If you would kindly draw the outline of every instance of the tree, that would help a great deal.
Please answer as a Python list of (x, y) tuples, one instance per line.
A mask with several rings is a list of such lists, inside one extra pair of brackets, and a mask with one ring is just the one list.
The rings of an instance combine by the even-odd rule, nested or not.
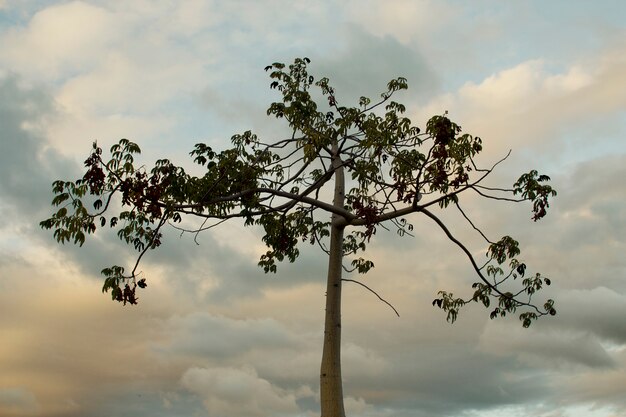
[[(443, 233), (466, 255), (478, 278), (467, 300), (441, 290), (432, 304), (447, 313), (447, 320), (454, 323), (461, 307), (476, 301), (489, 308), (491, 319), (518, 312), (524, 328), (540, 316), (556, 314), (552, 299), (539, 306), (532, 302), (533, 295), (551, 281), (538, 273), (528, 274), (521, 259), (518, 242), (508, 235), (493, 242), (474, 224), (461, 207), (459, 195), (472, 192), (486, 199), (531, 203), (534, 222), (544, 217), (555, 192), (547, 182), (550, 178), (533, 170), (520, 176), (512, 188), (492, 188), (482, 183), (508, 155), (487, 168), (478, 167), (475, 157), (483, 150), (481, 138), (467, 134), (445, 114), (430, 118), (423, 133), (404, 114), (405, 106), (391, 99), (397, 91), (408, 89), (405, 78), (391, 80), (377, 102), (361, 96), (357, 107), (341, 106), (327, 77), (316, 80), (307, 71), (308, 58), (302, 58), (288, 66), (277, 62), (264, 69), (270, 73), (271, 85), (283, 98), (269, 106), (266, 114), (287, 121), (292, 136), (266, 144), (250, 131), (231, 136), (232, 147), (219, 152), (200, 142), (190, 153), (195, 163), (203, 167), (204, 176), (192, 176), (166, 159), (158, 160), (150, 170), (135, 165), (135, 155), (141, 153), (138, 145), (124, 138), (110, 148), (111, 156), (105, 160), (102, 149), (94, 142), (83, 177), (73, 182), (58, 180), (53, 183), (55, 214), (40, 223), (44, 229), (53, 229), (57, 242), (83, 244), (87, 236), (108, 225), (117, 229), (118, 237), (139, 252), (131, 272), (117, 265), (103, 269), (103, 292), (111, 292), (112, 299), (127, 304), (137, 304), (136, 288), (146, 288), (146, 279), (138, 277), (137, 268), (145, 253), (160, 246), (166, 225), (199, 234), (228, 220), (240, 219), (245, 226), (261, 225), (267, 250), (258, 262), (265, 272), (276, 272), (277, 262), (297, 260), (302, 242), (318, 245), (328, 256), (324, 341), (320, 377), (321, 416), (328, 417), (344, 416), (340, 359), (342, 281), (355, 282), (378, 294), (357, 280), (342, 278), (342, 270), (364, 274), (374, 267), (373, 262), (360, 256), (379, 228), (394, 228), (400, 234), (410, 233), (413, 227), (405, 218), (423, 216), (437, 224)], [(457, 239), (435, 211), (457, 208), (470, 226), (477, 230), (488, 244), (487, 259), (481, 266), (464, 244)], [(202, 218), (202, 226), (193, 230), (180, 224), (185, 218)], [(350, 257), (349, 268), (343, 261)]]

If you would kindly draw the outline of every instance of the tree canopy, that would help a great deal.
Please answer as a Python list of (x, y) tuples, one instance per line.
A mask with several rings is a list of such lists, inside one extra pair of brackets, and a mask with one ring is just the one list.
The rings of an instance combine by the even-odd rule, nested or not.
[[(397, 92), (408, 89), (406, 78), (392, 79), (378, 99), (360, 97), (357, 105), (347, 106), (340, 102), (328, 78), (317, 79), (308, 72), (309, 59), (302, 58), (289, 65), (275, 63), (265, 68), (271, 80), (270, 87), (280, 93), (280, 100), (271, 104), (266, 113), (289, 124), (290, 136), (267, 142), (248, 130), (231, 138), (232, 147), (219, 151), (199, 142), (190, 153), (194, 163), (202, 167), (202, 176), (191, 175), (167, 159), (159, 159), (150, 169), (136, 163), (140, 147), (126, 138), (111, 147), (109, 157), (96, 142), (85, 162), (86, 173), (76, 181), (57, 180), (53, 184), (55, 214), (40, 223), (44, 229), (52, 229), (57, 242), (83, 244), (87, 236), (104, 227), (116, 228), (118, 237), (137, 251), (136, 263), (128, 268), (116, 265), (105, 268), (103, 291), (111, 293), (112, 299), (127, 304), (137, 304), (137, 289), (146, 287), (146, 278), (138, 275), (138, 265), (146, 253), (161, 246), (164, 228), (170, 226), (198, 234), (231, 219), (239, 219), (246, 226), (260, 226), (267, 249), (258, 262), (265, 272), (275, 272), (280, 261), (296, 262), (303, 244), (317, 245), (329, 255), (328, 283), (339, 287), (342, 269), (366, 274), (375, 264), (361, 255), (379, 228), (394, 229), (400, 234), (410, 233), (420, 215), (432, 222), (464, 253), (477, 277), (467, 298), (455, 297), (452, 292), (440, 291), (433, 304), (446, 312), (447, 320), (454, 323), (462, 306), (475, 301), (488, 308), (491, 319), (516, 312), (525, 328), (540, 316), (556, 314), (552, 299), (536, 305), (532, 297), (551, 281), (539, 273), (530, 273), (520, 257), (519, 243), (509, 235), (493, 241), (480, 230), (461, 207), (459, 195), (472, 192), (485, 199), (530, 203), (534, 222), (543, 218), (556, 191), (548, 184), (549, 177), (530, 169), (510, 187), (488, 187), (483, 182), (509, 155), (483, 168), (475, 160), (483, 148), (482, 138), (466, 133), (445, 113), (430, 118), (422, 132), (406, 115), (406, 107), (393, 99)], [(478, 261), (440, 218), (438, 211), (457, 208), (470, 227), (476, 229), (487, 242), (486, 261)], [(202, 225), (194, 229), (185, 227), (186, 218), (201, 218)]]

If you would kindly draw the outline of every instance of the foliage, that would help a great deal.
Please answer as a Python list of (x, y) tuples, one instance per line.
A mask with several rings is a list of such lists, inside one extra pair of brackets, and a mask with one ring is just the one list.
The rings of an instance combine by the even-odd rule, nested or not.
[[(547, 183), (550, 178), (533, 170), (520, 176), (512, 188), (490, 188), (481, 184), (506, 157), (487, 168), (478, 167), (476, 157), (483, 149), (483, 139), (466, 133), (444, 113), (430, 118), (423, 133), (405, 116), (406, 106), (392, 99), (398, 92), (409, 88), (405, 78), (391, 80), (378, 100), (362, 97), (356, 106), (345, 106), (340, 103), (328, 78), (315, 79), (308, 71), (309, 59), (303, 58), (288, 66), (279, 62), (266, 67), (271, 85), (282, 98), (268, 107), (267, 114), (286, 121), (290, 128), (290, 136), (266, 144), (249, 130), (231, 137), (232, 147), (219, 151), (199, 142), (190, 153), (193, 162), (203, 167), (203, 176), (193, 176), (166, 159), (158, 160), (150, 171), (134, 162), (140, 151), (138, 145), (124, 138), (112, 146), (109, 157), (104, 158), (102, 149), (96, 142), (85, 163), (86, 173), (76, 181), (55, 181), (53, 185), (55, 214), (40, 223), (43, 228), (53, 230), (57, 242), (84, 244), (86, 236), (105, 226), (116, 229), (119, 238), (138, 252), (137, 261), (130, 272), (119, 266), (105, 267), (103, 292), (111, 291), (113, 300), (133, 304), (137, 302), (135, 290), (146, 286), (146, 281), (137, 276), (137, 266), (146, 252), (161, 246), (163, 228), (168, 225), (198, 234), (228, 220), (240, 218), (245, 226), (261, 226), (267, 250), (260, 256), (259, 265), (266, 272), (277, 272), (277, 262), (297, 260), (303, 242), (316, 245), (328, 253), (327, 242), (331, 226), (328, 217), (333, 214), (341, 228), (346, 227), (342, 251), (343, 257), (351, 258), (345, 270), (366, 273), (374, 267), (373, 262), (360, 256), (379, 228), (394, 229), (400, 234), (410, 234), (413, 228), (406, 217), (423, 215), (436, 223), (445, 235), (465, 253), (480, 280), (472, 285), (475, 293), (466, 300), (442, 290), (432, 303), (447, 313), (448, 321), (456, 321), (460, 308), (473, 301), (491, 309), (490, 318), (496, 318), (521, 310), (520, 319), (525, 327), (540, 316), (555, 313), (553, 300), (547, 300), (542, 307), (532, 303), (532, 296), (551, 281), (539, 274), (528, 275), (526, 265), (521, 260), (518, 242), (508, 235), (495, 242), (488, 239), (463, 211), (458, 197), (462, 193), (476, 193), (487, 199), (532, 203), (533, 221), (546, 216), (550, 198), (557, 194)], [(487, 262), (480, 266), (463, 243), (458, 240), (434, 212), (451, 207), (457, 208), (470, 225), (480, 232), (487, 243)], [(339, 169), (349, 174), (344, 204), (336, 205), (324, 199)], [(185, 229), (184, 220), (195, 217), (205, 221), (199, 229)], [(505, 290), (512, 280), (521, 284), (515, 291)], [(84, 201), (87, 195), (95, 199), (92, 210)]]

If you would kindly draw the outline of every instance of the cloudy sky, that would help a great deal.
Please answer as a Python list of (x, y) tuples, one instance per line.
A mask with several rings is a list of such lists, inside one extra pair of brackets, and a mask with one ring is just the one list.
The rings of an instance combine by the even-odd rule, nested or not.
[[(280, 121), (267, 119), (265, 109), (276, 96), (269, 90), (265, 64), (308, 56), (314, 73), (329, 77), (346, 103), (381, 93), (389, 79), (404, 75), (411, 88), (400, 97), (416, 124), (447, 110), (465, 130), (484, 138), (484, 161), (495, 161), (512, 149), (512, 156), (493, 178), (494, 184), (509, 184), (523, 171), (536, 168), (550, 175), (559, 193), (546, 220), (534, 224), (528, 208), (469, 200), (465, 207), (490, 236), (514, 235), (522, 245), (522, 259), (554, 281), (546, 295), (555, 298), (559, 314), (524, 330), (517, 319), (490, 321), (486, 310), (472, 305), (453, 326), (430, 303), (440, 288), (467, 295), (474, 278), (464, 256), (430, 222), (415, 218), (415, 239), (379, 232), (369, 254), (377, 267), (363, 279), (400, 310), (400, 317), (360, 287), (347, 283), (344, 293), (344, 389), (350, 417), (626, 417), (626, 59), (626, 5), (621, 0), (573, 1), (338, 1), (172, 1), (158, 0), (62, 1), (0, 0), (0, 417), (58, 417), (187, 416), (234, 417), (317, 416), (324, 296), (324, 257), (311, 248), (295, 263), (268, 277), (255, 265), (263, 248), (257, 231), (230, 224), (194, 240), (171, 232), (161, 250), (146, 257), (142, 269), (150, 281), (137, 307), (123, 307), (101, 293), (100, 268), (129, 261), (131, 252), (111, 235), (100, 234), (80, 248), (58, 245), (37, 224), (50, 213), (51, 181), (77, 177), (94, 139), (106, 148), (124, 136), (141, 144), (146, 165), (162, 156), (189, 165), (188, 152), (200, 141), (222, 149), (232, 134), (251, 129), (268, 141), (286, 131)], [(475, 233), (450, 216), (455, 232), (479, 255), (485, 248)]]

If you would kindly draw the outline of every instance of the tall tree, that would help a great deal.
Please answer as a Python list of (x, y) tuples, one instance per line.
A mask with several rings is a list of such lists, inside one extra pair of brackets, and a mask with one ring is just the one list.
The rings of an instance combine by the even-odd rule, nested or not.
[[(111, 292), (112, 299), (127, 304), (137, 304), (136, 289), (146, 287), (146, 279), (138, 276), (137, 268), (145, 253), (160, 246), (166, 225), (184, 229), (184, 218), (195, 217), (205, 221), (193, 232), (205, 231), (228, 220), (241, 219), (245, 226), (261, 225), (267, 250), (258, 261), (265, 272), (276, 272), (278, 261), (298, 259), (301, 242), (317, 245), (328, 254), (328, 265), (324, 338), (320, 377), (321, 416), (344, 417), (340, 354), (341, 340), (341, 294), (343, 281), (355, 282), (378, 294), (357, 280), (342, 278), (342, 271), (366, 273), (375, 265), (360, 255), (379, 228), (395, 228), (399, 234), (410, 233), (413, 227), (406, 218), (418, 219), (420, 215), (433, 222), (467, 257), (478, 278), (469, 297), (464, 299), (442, 290), (432, 304), (447, 312), (447, 321), (455, 322), (460, 308), (471, 302), (481, 302), (495, 319), (517, 311), (524, 328), (540, 316), (556, 313), (551, 299), (539, 306), (532, 302), (533, 295), (551, 281), (538, 273), (528, 274), (517, 243), (510, 235), (493, 242), (479, 229), (461, 207), (458, 195), (471, 192), (486, 199), (532, 203), (533, 221), (545, 217), (549, 198), (556, 195), (545, 176), (534, 170), (524, 173), (510, 189), (484, 186), (483, 182), (508, 155), (487, 168), (477, 166), (475, 158), (482, 150), (482, 139), (465, 133), (445, 114), (432, 117), (423, 132), (404, 115), (406, 106), (392, 100), (395, 93), (408, 87), (404, 77), (392, 80), (376, 102), (361, 96), (357, 107), (345, 107), (338, 100), (327, 78), (316, 80), (307, 71), (308, 58), (302, 58), (287, 66), (277, 62), (265, 68), (282, 99), (269, 105), (267, 114), (288, 122), (291, 137), (266, 143), (249, 131), (231, 136), (232, 147), (219, 152), (200, 142), (190, 153), (195, 163), (203, 167), (204, 176), (192, 176), (166, 159), (158, 160), (150, 170), (134, 165), (141, 148), (124, 138), (110, 148), (111, 157), (104, 159), (102, 149), (94, 142), (83, 177), (73, 182), (58, 180), (53, 183), (55, 214), (40, 223), (44, 229), (53, 229), (56, 241), (83, 244), (87, 236), (106, 226), (117, 229), (118, 237), (139, 252), (131, 271), (117, 265), (103, 269), (104, 281), (103, 292)], [(455, 207), (470, 226), (478, 231), (487, 243), (487, 262), (480, 264), (464, 244), (458, 240), (436, 212)]]

